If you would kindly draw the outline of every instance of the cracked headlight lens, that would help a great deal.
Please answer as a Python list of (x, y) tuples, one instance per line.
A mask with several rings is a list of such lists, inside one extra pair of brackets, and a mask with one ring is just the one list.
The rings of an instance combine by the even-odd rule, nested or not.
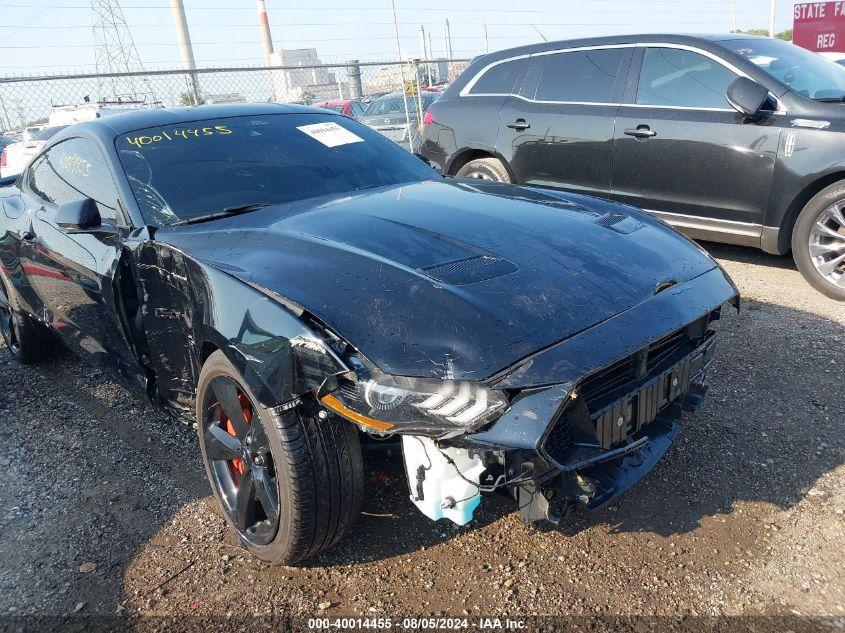
[(441, 435), (454, 431), (467, 432), (498, 418), (509, 405), (505, 394), (475, 382), (402, 377), (378, 374), (358, 381), (339, 379), (337, 388), (321, 397), (320, 401), (324, 406), (367, 429), (382, 432), (412, 432), (428, 435)]

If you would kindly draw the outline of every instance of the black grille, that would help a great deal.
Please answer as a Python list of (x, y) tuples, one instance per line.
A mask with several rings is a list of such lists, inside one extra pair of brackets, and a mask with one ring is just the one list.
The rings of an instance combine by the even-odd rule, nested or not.
[(689, 341), (687, 334), (686, 329), (681, 329), (653, 344), (649, 347), (646, 365), (648, 375), (649, 374), (661, 367), (666, 361), (675, 357), (680, 348), (684, 348)]
[(592, 374), (583, 380), (578, 388), (579, 395), (583, 397), (590, 411), (595, 412), (612, 401), (619, 390), (626, 389), (636, 381), (645, 379), (693, 348), (696, 343), (689, 338), (686, 327), (672, 333), (657, 341), (640, 351), (624, 358)]
[(544, 449), (551, 458), (560, 463), (565, 462), (567, 454), (574, 445), (574, 436), (565, 412), (556, 420), (543, 445)]

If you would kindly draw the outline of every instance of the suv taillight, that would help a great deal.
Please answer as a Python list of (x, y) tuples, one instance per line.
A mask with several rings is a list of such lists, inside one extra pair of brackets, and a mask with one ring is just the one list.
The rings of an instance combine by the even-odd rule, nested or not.
[(7, 165), (5, 152), (5, 148), (1, 149), (0, 150), (0, 167), (6, 167)]

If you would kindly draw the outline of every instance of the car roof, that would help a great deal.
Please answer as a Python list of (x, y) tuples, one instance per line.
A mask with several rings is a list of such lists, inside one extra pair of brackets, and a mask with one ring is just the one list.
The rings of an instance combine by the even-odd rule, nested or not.
[(723, 54), (726, 48), (720, 43), (735, 40), (753, 40), (770, 39), (765, 37), (735, 33), (690, 34), (666, 33), (650, 33), (646, 34), (628, 34), (543, 42), (497, 51), (474, 58), (469, 67), (447, 89), (447, 93), (455, 94), (463, 89), (464, 85), (484, 67), (497, 61), (519, 56), (574, 48), (602, 46), (642, 44), (670, 44), (691, 46), (716, 54)]
[(759, 36), (735, 33), (687, 34), (650, 33), (648, 34), (628, 34), (543, 42), (511, 48), (480, 56), (477, 60), (493, 61), (500, 58), (544, 51), (579, 47), (600, 46), (619, 44), (654, 43), (661, 43), (699, 46), (703, 48), (709, 48), (712, 44), (723, 41), (747, 39), (751, 40), (770, 39)]
[(271, 103), (269, 104), (221, 104), (174, 108), (141, 109), (126, 113), (112, 115), (76, 124), (63, 131), (63, 136), (83, 132), (104, 140), (110, 140), (121, 134), (135, 130), (165, 125), (177, 125), (199, 120), (240, 116), (256, 116), (274, 114), (310, 113), (326, 115), (326, 111), (310, 106), (291, 105)]

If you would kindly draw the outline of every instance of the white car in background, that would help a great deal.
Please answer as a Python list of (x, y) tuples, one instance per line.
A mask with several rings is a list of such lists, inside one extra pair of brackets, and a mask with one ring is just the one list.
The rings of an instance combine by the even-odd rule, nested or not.
[(25, 128), (22, 133), (22, 140), (27, 141), (32, 140), (36, 134), (43, 130), (45, 126), (40, 125), (36, 126), (30, 126)]
[(0, 178), (16, 175), (22, 172), (30, 162), (40, 151), (48, 139), (60, 130), (68, 126), (63, 125), (43, 128), (28, 140), (7, 145), (0, 154)]

